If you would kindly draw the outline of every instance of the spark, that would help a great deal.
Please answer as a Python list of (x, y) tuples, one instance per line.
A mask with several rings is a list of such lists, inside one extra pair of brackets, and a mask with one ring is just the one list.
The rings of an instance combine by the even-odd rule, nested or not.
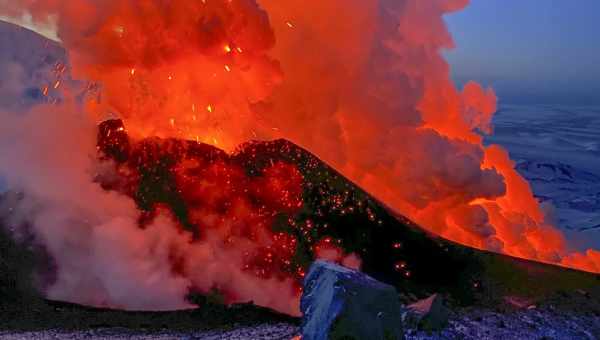
[(114, 29), (114, 31), (117, 35), (118, 36), (121, 38), (122, 38), (125, 31), (125, 28), (122, 26), (116, 26)]

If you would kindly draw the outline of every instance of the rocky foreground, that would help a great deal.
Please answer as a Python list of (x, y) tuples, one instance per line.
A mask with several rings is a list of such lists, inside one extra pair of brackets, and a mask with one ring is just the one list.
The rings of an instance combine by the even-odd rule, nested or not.
[(102, 328), (84, 331), (76, 331), (68, 332), (60, 330), (48, 330), (33, 332), (16, 332), (4, 333), (0, 332), (0, 337), (11, 340), (24, 339), (65, 339), (69, 340), (82, 339), (151, 339), (165, 340), (170, 339), (198, 339), (207, 340), (230, 339), (236, 340), (249, 339), (263, 339), (268, 340), (291, 339), (298, 334), (298, 327), (292, 324), (281, 323), (277, 324), (265, 324), (249, 327), (241, 327), (231, 330), (227, 330), (196, 332), (175, 332), (166, 330), (155, 332), (148, 332), (141, 330), (134, 330), (122, 328)]
[[(470, 339), (490, 340), (495, 339), (529, 339), (536, 340), (547, 339), (600, 339), (600, 315), (571, 315), (549, 307), (545, 308), (526, 309), (507, 313), (489, 310), (468, 310), (457, 312), (452, 315), (446, 328), (441, 331), (407, 330), (406, 340)], [(152, 331), (144, 328), (136, 329), (121, 327), (101, 327), (84, 330), (77, 330), (51, 329), (32, 331), (13, 330), (9, 331), (0, 331), (0, 338), (9, 340), (26, 339), (163, 339), (215, 340), (220, 339), (240, 339), (290, 340), (297, 336), (300, 331), (297, 323), (267, 323), (251, 326), (241, 326), (231, 325), (232, 329), (227, 329), (204, 331), (177, 331), (165, 329)]]
[[(301, 320), (272, 312), (248, 303), (226, 307), (207, 300), (198, 302), (200, 307), (193, 310), (169, 312), (130, 312), (83, 307), (78, 305), (44, 300), (34, 296), (3, 295), (0, 304), (0, 339), (187, 339), (280, 339), (291, 340), (301, 334)], [(456, 305), (443, 294), (443, 303), (448, 314), (446, 323), (438, 329), (432, 329), (422, 324), (405, 324), (404, 335), (407, 340), (428, 339), (533, 339), (600, 339), (600, 306), (593, 291), (576, 290), (572, 292), (560, 292), (542, 301), (538, 301), (508, 297), (493, 306), (480, 306), (462, 307)], [(400, 295), (400, 299), (407, 301), (414, 300), (418, 297)]]
[(408, 305), (401, 302), (405, 297), (398, 295), (393, 287), (378, 281), (362, 273), (324, 261), (315, 261), (306, 277), (301, 304), (303, 314), (301, 333), (304, 340), (351, 339), (520, 339), (600, 339), (600, 305), (589, 292), (580, 289), (573, 293), (561, 292), (549, 298), (537, 301), (510, 296), (506, 296), (494, 306), (459, 307), (446, 300), (447, 296), (436, 294)]
[(527, 309), (509, 313), (487, 310), (477, 310), (461, 311), (451, 318), (448, 325), (444, 330), (436, 332), (417, 331), (413, 330), (407, 332), (406, 339), (411, 340), (466, 339), (490, 339), (529, 339), (533, 340), (568, 339), (600, 339), (600, 315), (575, 315), (564, 313), (550, 307), (542, 309)]
[(284, 315), (278, 314), (251, 304), (236, 305), (228, 307), (207, 302), (202, 306), (193, 310), (166, 312), (130, 312), (83, 307), (78, 305), (49, 301), (32, 300), (23, 302), (22, 306), (0, 304), (0, 339), (290, 339), (298, 334), (298, 320)]

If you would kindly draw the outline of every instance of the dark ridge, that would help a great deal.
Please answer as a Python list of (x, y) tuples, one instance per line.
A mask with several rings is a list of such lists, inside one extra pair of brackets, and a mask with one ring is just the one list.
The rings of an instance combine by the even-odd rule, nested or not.
[[(593, 274), (474, 249), (432, 235), (405, 217), (392, 211), (383, 204), (306, 150), (284, 139), (265, 142), (249, 142), (241, 146), (230, 156), (212, 146), (193, 142), (170, 139), (164, 140), (155, 138), (139, 142), (144, 153), (130, 156), (136, 160), (132, 166), (152, 174), (152, 181), (140, 182), (137, 190), (145, 192), (142, 207), (150, 209), (158, 203), (167, 204), (185, 225), (187, 213), (186, 203), (177, 195), (175, 188), (168, 189), (173, 195), (164, 192), (170, 181), (170, 167), (183, 159), (199, 159), (203, 162), (223, 161), (243, 168), (249, 176), (258, 175), (269, 165), (279, 162), (293, 164), (303, 175), (303, 203), (300, 210), (292, 214), (282, 214), (280, 223), (275, 223), (273, 229), (290, 233), (297, 237), (298, 245), (294, 263), (300, 267), (306, 268), (314, 258), (311, 249), (320, 239), (331, 238), (346, 251), (359, 254), (362, 260), (362, 270), (379, 280), (392, 284), (406, 296), (424, 297), (434, 292), (447, 294), (458, 305), (489, 304), (512, 294), (530, 298), (542, 299), (558, 291), (580, 289), (592, 290), (598, 287), (600, 276)], [(112, 144), (105, 145), (101, 138), (100, 149), (113, 148)], [(303, 228), (308, 222), (313, 226), (310, 230)], [(102, 126), (116, 124), (106, 121)], [(286, 223), (291, 217), (293, 224)]]

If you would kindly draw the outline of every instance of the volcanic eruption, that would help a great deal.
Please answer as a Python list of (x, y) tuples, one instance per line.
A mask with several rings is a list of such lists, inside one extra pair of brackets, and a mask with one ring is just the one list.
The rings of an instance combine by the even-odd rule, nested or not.
[[(490, 122), (496, 109), (495, 92), (471, 81), (460, 91), (455, 88), (441, 52), (454, 46), (442, 16), (467, 6), (467, 0), (340, 0), (312, 1), (288, 0), (114, 1), (20, 0), (0, 2), (0, 13), (11, 16), (31, 15), (33, 22), (56, 24), (57, 35), (69, 55), (69, 65), (58, 64), (56, 81), (39, 86), (45, 96), (51, 90), (61, 91), (61, 99), (36, 106), (24, 113), (2, 112), (0, 175), (6, 179), (11, 192), (3, 198), (4, 218), (19, 238), (32, 236), (45, 250), (54, 270), (44, 287), (48, 297), (87, 304), (132, 309), (169, 309), (189, 307), (188, 293), (217, 291), (229, 301), (248, 301), (297, 315), (301, 280), (306, 266), (317, 256), (386, 274), (395, 279), (426, 276), (390, 254), (408, 246), (401, 230), (385, 252), (377, 249), (385, 236), (374, 230), (389, 223), (374, 206), (378, 199), (398, 216), (404, 215), (433, 234), (474, 248), (600, 273), (600, 252), (591, 249), (584, 253), (573, 252), (560, 232), (546, 218), (525, 180), (515, 170), (507, 152), (497, 145), (484, 146), (482, 135), (494, 132)], [(377, 199), (338, 182), (344, 175)], [(81, 82), (63, 81), (66, 71)], [(344, 215), (366, 217), (349, 221)], [(400, 216), (402, 223), (419, 228)]]

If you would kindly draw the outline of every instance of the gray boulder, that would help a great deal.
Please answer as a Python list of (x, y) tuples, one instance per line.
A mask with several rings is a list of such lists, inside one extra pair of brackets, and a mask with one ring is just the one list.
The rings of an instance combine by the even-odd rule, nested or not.
[(380, 282), (360, 272), (331, 263), (319, 260), (313, 263), (304, 281), (304, 291), (301, 300), (301, 308), (303, 315), (301, 330), (303, 340), (334, 340), (339, 339), (374, 340), (381, 339), (388, 340), (405, 339), (401, 320), (402, 306), (394, 287)]

